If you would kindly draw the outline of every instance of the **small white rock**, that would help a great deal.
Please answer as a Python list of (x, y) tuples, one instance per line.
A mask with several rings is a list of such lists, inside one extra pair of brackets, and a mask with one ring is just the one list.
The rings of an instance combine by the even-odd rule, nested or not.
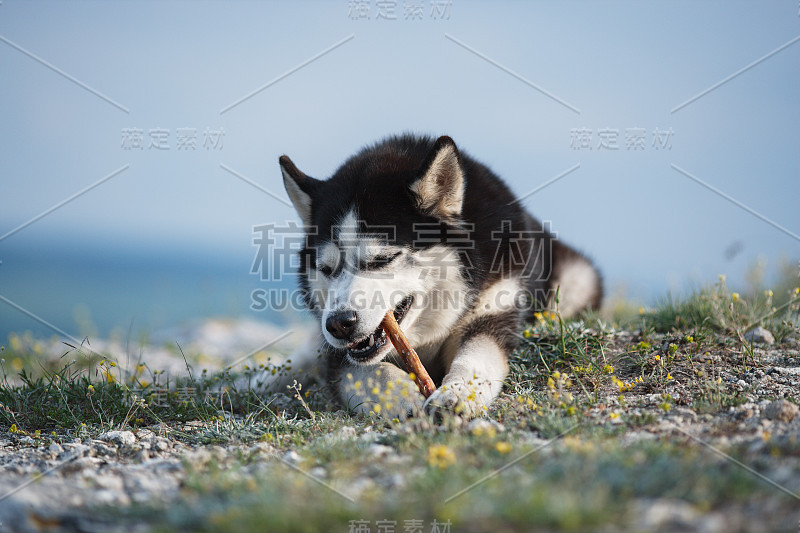
[(639, 526), (646, 530), (652, 530), (662, 528), (668, 525), (674, 527), (691, 523), (697, 519), (699, 513), (690, 503), (674, 499), (661, 498), (659, 499), (652, 499), (641, 500), (637, 502), (638, 511), (635, 515), (639, 517)]
[(472, 432), (479, 431), (477, 432), (493, 430), (498, 433), (501, 433), (505, 431), (504, 425), (492, 419), (476, 418), (468, 423), (466, 427), (468, 431)]
[(302, 461), (302, 457), (294, 450), (288, 450), (283, 456), (283, 461), (296, 465)]
[(775, 340), (773, 335), (769, 331), (759, 325), (748, 332), (744, 334), (744, 339), (752, 343), (774, 344)]
[(770, 420), (777, 420), (786, 422), (790, 422), (795, 419), (800, 412), (800, 408), (795, 404), (785, 399), (781, 399), (773, 402), (766, 406), (763, 412), (765, 417)]
[(371, 457), (377, 458), (386, 457), (394, 453), (394, 448), (384, 445), (375, 443), (370, 445), (367, 452)]
[(109, 431), (99, 435), (98, 439), (103, 441), (123, 447), (132, 447), (136, 442), (136, 438), (132, 431)]
[(139, 441), (148, 441), (156, 437), (156, 434), (151, 430), (146, 428), (142, 428), (135, 431), (135, 435)]
[(56, 455), (57, 455), (63, 452), (64, 450), (61, 445), (55, 442), (52, 442), (48, 448), (48, 450), (51, 454)]
[(249, 448), (248, 452), (255, 455), (266, 454), (270, 454), (276, 451), (274, 447), (268, 443), (264, 442), (258, 442)]
[(345, 440), (346, 439), (352, 439), (356, 437), (356, 431), (354, 427), (350, 426), (344, 426), (334, 433), (341, 439)]

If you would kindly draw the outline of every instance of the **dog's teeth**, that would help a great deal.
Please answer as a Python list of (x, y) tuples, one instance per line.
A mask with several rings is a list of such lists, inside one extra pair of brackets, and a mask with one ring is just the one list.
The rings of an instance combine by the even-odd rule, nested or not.
[(370, 335), (369, 340), (369, 345), (370, 347), (374, 346), (375, 342), (375, 340), (374, 335)]

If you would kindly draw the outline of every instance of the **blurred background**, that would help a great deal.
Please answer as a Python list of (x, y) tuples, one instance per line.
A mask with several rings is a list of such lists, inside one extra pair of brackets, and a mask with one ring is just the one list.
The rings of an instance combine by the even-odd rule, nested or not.
[(35, 337), (136, 337), (213, 317), (256, 320), (282, 327), (299, 319), (293, 309), (253, 309), (253, 290), (295, 286), (291, 276), (265, 279), (251, 272), (257, 253), (255, 225), (284, 226), (297, 219), (284, 193), (276, 159), (286, 152), (307, 174), (325, 179), (355, 150), (387, 135), (406, 131), (452, 136), (460, 147), (502, 175), (537, 217), (550, 222), (560, 238), (586, 252), (603, 270), (609, 293), (646, 304), (667, 291), (681, 292), (726, 274), (730, 285), (742, 284), (755, 266), (769, 279), (783, 266), (796, 271), (800, 248), (800, 145), (800, 7), (796, 0), (768, 2), (557, 2), (452, 1), (200, 2), (34, 2), (0, 1), (0, 344), (13, 332), (29, 331)]

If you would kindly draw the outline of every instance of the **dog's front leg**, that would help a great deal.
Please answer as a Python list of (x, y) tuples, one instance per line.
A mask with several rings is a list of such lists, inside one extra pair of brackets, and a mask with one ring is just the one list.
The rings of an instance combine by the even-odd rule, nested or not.
[(378, 413), (390, 419), (398, 418), (402, 420), (420, 411), (424, 400), (415, 383), (405, 371), (387, 361), (371, 365), (363, 365), (345, 364), (337, 370), (337, 389), (342, 400), (349, 409), (359, 414)]
[(470, 418), (482, 415), (500, 392), (508, 372), (507, 351), (494, 337), (486, 334), (478, 334), (472, 337), (462, 340), (448, 371), (444, 378), (440, 387), (425, 402), (424, 408), (431, 413), (441, 410), (449, 411)]

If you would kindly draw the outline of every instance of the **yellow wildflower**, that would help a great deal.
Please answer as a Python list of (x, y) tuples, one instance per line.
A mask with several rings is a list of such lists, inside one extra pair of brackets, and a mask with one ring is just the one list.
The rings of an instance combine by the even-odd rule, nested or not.
[(619, 392), (623, 392), (631, 390), (634, 386), (634, 384), (620, 380), (616, 376), (612, 376), (612, 382), (619, 388)]
[(499, 453), (504, 454), (509, 453), (512, 449), (512, 445), (506, 442), (502, 441), (496, 443), (495, 448)]
[(455, 454), (445, 445), (433, 445), (429, 447), (428, 452), (427, 461), (430, 466), (442, 469), (446, 468), (456, 461)]

